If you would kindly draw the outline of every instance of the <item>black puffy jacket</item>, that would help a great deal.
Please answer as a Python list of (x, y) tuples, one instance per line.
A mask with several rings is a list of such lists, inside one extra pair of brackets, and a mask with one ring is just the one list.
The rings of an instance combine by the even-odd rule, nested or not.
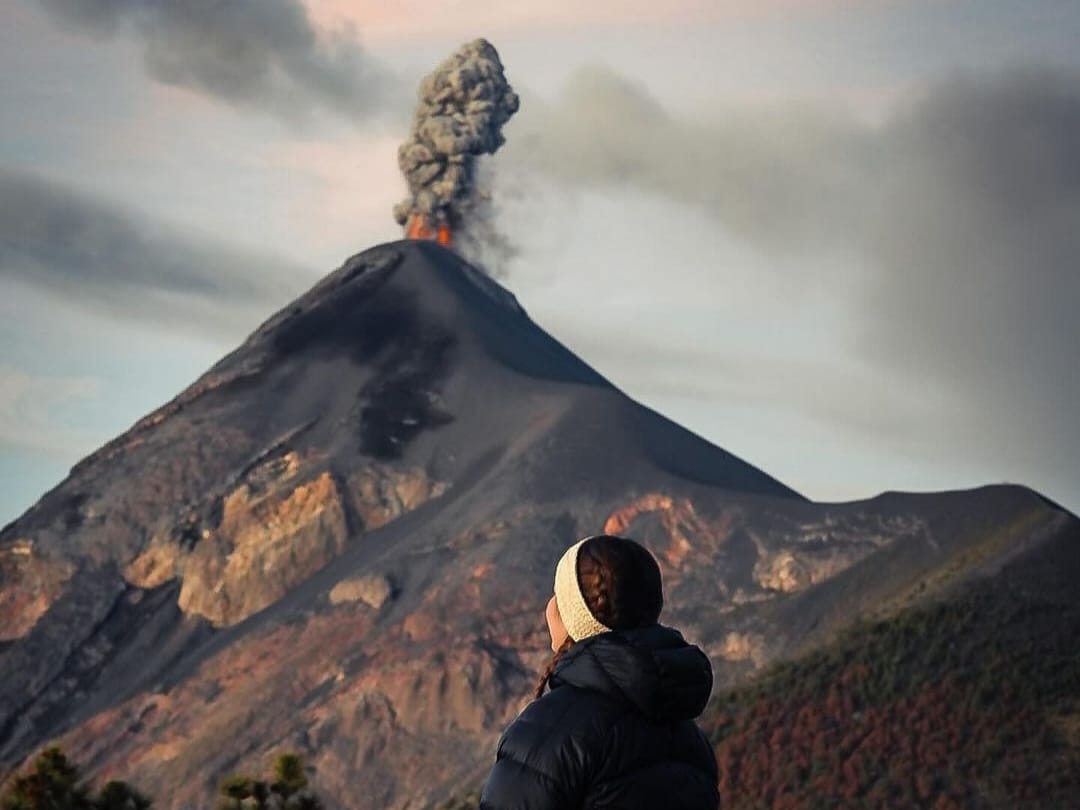
[(678, 630), (657, 623), (646, 628), (607, 632), (575, 642), (558, 661), (550, 679), (550, 690), (528, 704), (499, 738), (495, 763), (482, 790), (480, 810), (581, 810), (599, 808), (666, 810), (715, 810), (719, 807), (717, 762), (712, 747), (693, 719), (701, 713), (710, 695), (713, 682), (711, 664), (703, 650), (687, 642)]

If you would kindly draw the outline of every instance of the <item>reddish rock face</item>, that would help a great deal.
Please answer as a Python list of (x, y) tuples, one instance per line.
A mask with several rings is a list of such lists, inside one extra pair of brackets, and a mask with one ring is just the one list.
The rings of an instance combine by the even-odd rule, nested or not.
[(161, 810), (206, 804), (226, 771), (262, 770), (275, 749), (297, 748), (317, 767), (315, 782), (329, 804), (349, 808), (417, 808), (482, 779), (502, 727), (522, 709), (550, 652), (544, 617), (558, 557), (579, 536), (605, 531), (632, 536), (654, 551), (666, 585), (662, 622), (676, 626), (711, 655), (718, 685), (739, 681), (776, 658), (815, 645), (856, 617), (940, 592), (1060, 533), (1075, 520), (1027, 490), (1006, 486), (935, 495), (888, 494), (851, 504), (812, 504), (773, 478), (629, 399), (532, 322), (510, 293), (434, 242), (400, 242), (360, 253), (270, 320), (187, 390), (94, 454), (0, 536), (0, 780), (47, 740), (57, 739), (99, 779), (126, 778), (150, 793)]
[(4, 583), (0, 595), (0, 614), (3, 618), (0, 628), (0, 642), (18, 639), (27, 635), (52, 604), (61, 594), (74, 569), (73, 565), (65, 561), (43, 558), (34, 553), (34, 542), (24, 539), (15, 539), (4, 548), (0, 548), (0, 582)]

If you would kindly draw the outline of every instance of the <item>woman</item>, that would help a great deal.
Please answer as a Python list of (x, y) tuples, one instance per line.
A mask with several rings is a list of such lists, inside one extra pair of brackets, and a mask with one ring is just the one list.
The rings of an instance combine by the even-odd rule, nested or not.
[(578, 810), (584, 808), (671, 810), (716, 810), (718, 806), (718, 770), (713, 748), (692, 719), (701, 713), (713, 689), (711, 664), (703, 650), (686, 642), (678, 630), (657, 623), (663, 603), (660, 569), (650, 552), (632, 539), (600, 534), (577, 541), (563, 554), (556, 567), (553, 594), (545, 611), (554, 657), (539, 680), (533, 699), (506, 729), (498, 742), (496, 761), (481, 792), (480, 810)]

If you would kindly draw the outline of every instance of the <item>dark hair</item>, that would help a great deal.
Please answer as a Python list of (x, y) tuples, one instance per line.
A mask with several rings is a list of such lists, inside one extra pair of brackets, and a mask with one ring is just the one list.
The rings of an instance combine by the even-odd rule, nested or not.
[[(663, 606), (661, 573), (655, 558), (644, 546), (629, 538), (605, 534), (589, 537), (580, 547), (577, 560), (577, 578), (587, 607), (601, 623), (615, 630), (621, 630), (647, 626), (657, 622)], [(541, 696), (559, 659), (575, 642), (568, 637), (555, 653), (538, 680), (534, 693), (534, 699)]]

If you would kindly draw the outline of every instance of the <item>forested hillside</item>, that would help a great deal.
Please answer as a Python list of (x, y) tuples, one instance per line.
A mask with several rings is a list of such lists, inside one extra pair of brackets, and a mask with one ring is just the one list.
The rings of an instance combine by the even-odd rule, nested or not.
[(778, 665), (752, 684), (716, 697), (701, 721), (717, 748), (724, 810), (828, 808), (930, 808), (934, 810), (986, 808), (1076, 808), (1080, 797), (1080, 605), (1075, 586), (1077, 537), (1043, 557), (1011, 568), (934, 605), (904, 611), (891, 619), (860, 623), (831, 646), (796, 661)]

